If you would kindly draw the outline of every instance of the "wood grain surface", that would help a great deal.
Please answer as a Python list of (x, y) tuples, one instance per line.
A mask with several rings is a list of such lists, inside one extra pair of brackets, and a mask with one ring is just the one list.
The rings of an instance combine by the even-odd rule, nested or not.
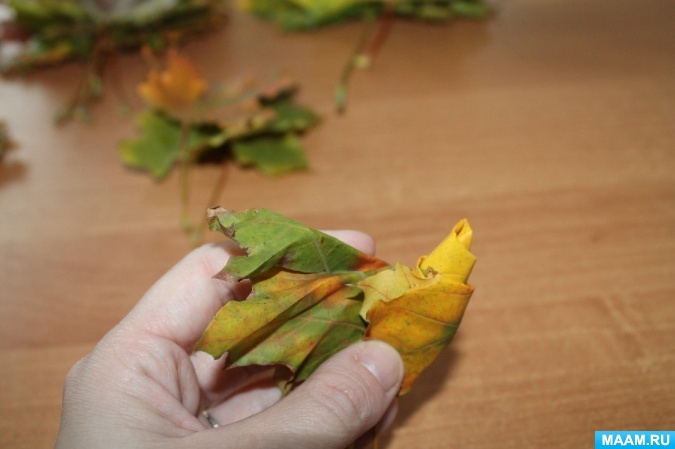
[[(304, 34), (285, 34), (271, 25), (235, 12), (224, 30), (193, 41), (184, 48), (211, 81), (245, 74), (263, 76), (281, 68), (301, 82), (299, 101), (320, 111), (324, 122), (303, 138), (311, 163), (310, 171), (271, 180), (251, 170), (231, 169), (219, 203), (230, 210), (267, 207), (322, 229), (356, 228), (375, 236), (381, 257), (410, 264), (434, 247), (458, 219), (468, 217), (475, 231), (473, 250), (479, 259), (471, 279), (477, 288), (456, 340), (402, 401), (395, 428), (384, 440), (384, 448), (592, 448), (595, 429), (675, 429), (675, 8), (674, 2), (655, 0), (500, 1), (491, 20), (437, 25), (397, 20), (373, 67), (353, 76), (347, 115), (335, 116), (331, 97), (339, 72), (358, 39), (362, 24), (353, 23)], [(69, 368), (130, 310), (149, 285), (192, 248), (179, 226), (178, 175), (159, 183), (120, 165), (117, 143), (137, 132), (131, 116), (118, 113), (122, 102), (140, 107), (134, 88), (147, 69), (139, 56), (118, 57), (109, 74), (116, 86), (94, 110), (95, 123), (53, 127), (52, 117), (69, 96), (84, 67), (72, 64), (0, 82), (0, 113), (19, 145), (0, 165), (0, 448), (52, 448), (59, 424), (62, 381)], [(192, 216), (201, 217), (219, 168), (208, 165), (193, 171)]]

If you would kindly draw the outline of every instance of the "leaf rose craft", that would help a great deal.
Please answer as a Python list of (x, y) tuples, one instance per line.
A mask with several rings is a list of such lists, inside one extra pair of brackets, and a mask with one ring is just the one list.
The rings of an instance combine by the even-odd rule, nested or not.
[(392, 266), (377, 258), (363, 253), (335, 238), (271, 211), (263, 209), (234, 213), (217, 207), (209, 212), (209, 227), (236, 241), (246, 254), (232, 257), (216, 277), (233, 282), (248, 279), (253, 286), (250, 295), (244, 301), (230, 301), (219, 310), (196, 345), (196, 350), (204, 351), (216, 358), (227, 356), (226, 367), (257, 365), (275, 365), (287, 391), (304, 380), (327, 358), (349, 345), (362, 339), (377, 339), (389, 343), (401, 354), (405, 367), (405, 376), (399, 395), (408, 392), (421, 372), (426, 369), (451, 341), (459, 325), (474, 288), (466, 282), (477, 258), (470, 252), (472, 230), (467, 220), (460, 221), (445, 240), (429, 256), (422, 256), (413, 269), (400, 264)]

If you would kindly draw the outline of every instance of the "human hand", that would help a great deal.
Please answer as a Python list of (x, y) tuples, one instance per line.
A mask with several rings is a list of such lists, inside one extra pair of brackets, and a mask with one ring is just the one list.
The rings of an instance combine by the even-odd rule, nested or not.
[[(403, 375), (403, 365), (397, 352), (385, 343), (372, 341), (358, 343), (340, 352), (327, 361), (306, 381), (282, 400), (280, 391), (262, 369), (247, 368), (223, 370), (224, 358), (215, 361), (207, 353), (193, 353), (193, 346), (219, 308), (230, 299), (243, 299), (248, 292), (245, 283), (233, 284), (211, 277), (223, 267), (236, 249), (225, 244), (203, 246), (189, 254), (158, 281), (125, 318), (102, 339), (92, 352), (72, 368), (65, 382), (61, 426), (55, 449), (90, 448), (236, 448), (241, 449), (300, 448), (343, 449), (379, 422), (391, 421), (395, 412), (395, 400)], [(373, 239), (351, 230), (330, 233), (369, 254), (374, 251)], [(213, 428), (202, 414), (205, 409), (221, 427)]]

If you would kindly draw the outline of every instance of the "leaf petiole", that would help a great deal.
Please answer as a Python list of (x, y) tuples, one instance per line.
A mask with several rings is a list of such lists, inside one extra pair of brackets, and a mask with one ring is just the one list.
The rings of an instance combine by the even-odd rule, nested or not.
[[(218, 206), (219, 199), (223, 191), (228, 178), (229, 159), (227, 158), (222, 162), (219, 174), (208, 201), (207, 209)], [(199, 226), (195, 227), (191, 238), (192, 243), (195, 247), (202, 243), (203, 237), (208, 223), (206, 219), (200, 221)]]
[(341, 74), (335, 94), (335, 99), (337, 112), (341, 114), (345, 111), (348, 94), (348, 83), (355, 69), (366, 69), (371, 65), (382, 45), (388, 36), (394, 17), (394, 10), (388, 3), (386, 8), (380, 16), (377, 22), (377, 28), (373, 34), (372, 30), (375, 21), (371, 12), (364, 15), (364, 26), (362, 34), (355, 50), (348, 60)]
[(189, 134), (191, 130), (191, 125), (185, 122), (181, 122), (179, 142), (180, 183), (180, 190), (181, 206), (180, 221), (182, 229), (186, 232), (192, 231), (192, 221), (189, 214), (190, 184), (189, 183), (190, 158), (188, 142)]

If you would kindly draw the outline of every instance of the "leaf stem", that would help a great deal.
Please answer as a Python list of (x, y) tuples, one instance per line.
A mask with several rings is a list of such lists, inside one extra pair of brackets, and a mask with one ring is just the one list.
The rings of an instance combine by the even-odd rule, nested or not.
[(378, 23), (378, 27), (362, 56), (367, 59), (369, 65), (372, 62), (379, 51), (382, 45), (386, 40), (388, 36), (395, 16), (394, 11), (389, 3), (386, 3), (386, 9), (382, 14)]
[(348, 59), (341, 73), (335, 93), (336, 108), (338, 113), (341, 114), (345, 111), (348, 92), (348, 84), (354, 69), (359, 66), (358, 60), (363, 51), (366, 47), (373, 23), (372, 16), (368, 14), (364, 18), (364, 24), (360, 38), (354, 51)]
[(189, 213), (190, 187), (189, 182), (190, 155), (188, 142), (191, 125), (183, 121), (182, 120), (181, 125), (179, 141), (180, 169), (180, 196), (181, 204), (180, 221), (182, 229), (186, 232), (188, 232), (192, 229), (192, 225)]
[(392, 7), (387, 4), (377, 23), (377, 28), (373, 34), (372, 29), (374, 25), (374, 18), (369, 14), (364, 17), (364, 26), (362, 34), (355, 50), (346, 63), (341, 74), (335, 94), (336, 108), (338, 113), (341, 114), (345, 111), (348, 93), (348, 83), (355, 69), (364, 69), (369, 67), (389, 34), (394, 17), (394, 11)]
[(62, 125), (74, 118), (88, 119), (89, 117), (87, 108), (97, 100), (101, 98), (103, 89), (103, 73), (110, 54), (106, 36), (102, 34), (97, 37), (87, 64), (87, 72), (84, 78), (76, 89), (69, 102), (57, 115), (55, 120), (58, 125)]
[[(205, 209), (216, 206), (223, 191), (228, 178), (229, 160), (226, 158), (223, 162), (217, 179), (212, 191)], [(199, 226), (194, 231), (192, 237), (192, 242), (195, 247), (202, 243), (204, 234), (207, 226), (207, 220), (201, 220)]]

